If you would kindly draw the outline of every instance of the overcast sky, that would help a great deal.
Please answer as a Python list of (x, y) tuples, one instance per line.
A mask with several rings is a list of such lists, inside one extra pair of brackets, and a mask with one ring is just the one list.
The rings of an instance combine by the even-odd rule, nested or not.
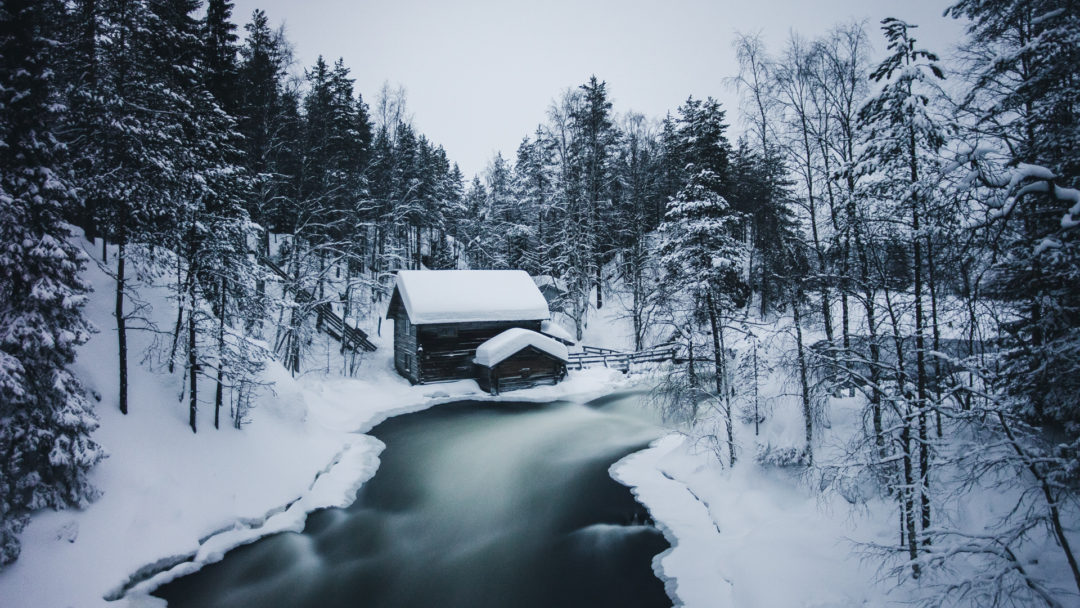
[(835, 23), (866, 20), (876, 49), (884, 46), (877, 23), (885, 16), (894, 16), (919, 25), (916, 35), (920, 44), (943, 55), (960, 40), (961, 23), (941, 17), (948, 1), (930, 0), (620, 0), (538, 0), (531, 2), (487, 0), (401, 0), (379, 1), (337, 0), (235, 0), (234, 20), (243, 26), (254, 8), (263, 8), (274, 25), (284, 22), (300, 68), (310, 66), (321, 53), (329, 62), (342, 56), (366, 102), (371, 104), (384, 81), (405, 86), (416, 129), (445, 147), (451, 160), (458, 162), (467, 177), (482, 171), (497, 150), (511, 161), (522, 138), (536, 130), (552, 100), (565, 88), (582, 84), (593, 74), (606, 82), (616, 112), (636, 111), (659, 118), (689, 97), (714, 96), (725, 105), (734, 133), (740, 130), (736, 93), (724, 81), (738, 72), (732, 45), (736, 32), (761, 32), (771, 50), (779, 49), (793, 30), (809, 38), (824, 33)]

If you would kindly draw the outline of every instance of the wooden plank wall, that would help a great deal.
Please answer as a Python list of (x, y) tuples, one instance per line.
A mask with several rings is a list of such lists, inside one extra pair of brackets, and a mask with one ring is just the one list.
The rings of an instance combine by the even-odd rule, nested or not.
[(478, 366), (478, 382), (483, 390), (498, 392), (530, 387), (542, 384), (555, 384), (565, 376), (566, 367), (563, 362), (532, 347), (527, 347), (491, 368)]
[(417, 347), (422, 349), (420, 357), (420, 382), (433, 382), (457, 379), (470, 379), (476, 377), (473, 361), (477, 347), (484, 342), (510, 328), (519, 327), (536, 331), (540, 330), (540, 321), (510, 321), (498, 322), (418, 325)]
[[(395, 367), (399, 374), (415, 383), (420, 380), (416, 354), (417, 346), (417, 328), (406, 322), (407, 318), (403, 310), (394, 316), (394, 341), (395, 355), (394, 359)], [(405, 368), (408, 356), (412, 358), (412, 364), (409, 369)]]

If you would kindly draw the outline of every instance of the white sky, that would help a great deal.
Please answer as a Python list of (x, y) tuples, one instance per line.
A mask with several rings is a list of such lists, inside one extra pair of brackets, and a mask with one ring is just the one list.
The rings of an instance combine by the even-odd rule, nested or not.
[(732, 43), (736, 32), (762, 32), (771, 51), (779, 50), (792, 30), (810, 38), (826, 32), (834, 23), (866, 19), (876, 49), (884, 46), (877, 22), (890, 15), (920, 25), (915, 35), (921, 45), (944, 56), (960, 39), (962, 24), (941, 16), (949, 0), (622, 0), (556, 0), (521, 2), (510, 0), (401, 0), (379, 1), (337, 0), (235, 0), (234, 20), (242, 26), (255, 8), (264, 8), (272, 24), (284, 22), (300, 68), (311, 66), (320, 53), (330, 61), (342, 56), (366, 102), (371, 104), (384, 81), (407, 89), (408, 106), (418, 130), (445, 147), (451, 160), (458, 162), (467, 178), (482, 171), (497, 150), (511, 161), (522, 138), (533, 133), (553, 99), (565, 88), (583, 84), (593, 74), (605, 81), (616, 112), (636, 111), (655, 118), (675, 109), (689, 96), (718, 98), (727, 110), (732, 135), (740, 131), (736, 94), (723, 80), (738, 73)]

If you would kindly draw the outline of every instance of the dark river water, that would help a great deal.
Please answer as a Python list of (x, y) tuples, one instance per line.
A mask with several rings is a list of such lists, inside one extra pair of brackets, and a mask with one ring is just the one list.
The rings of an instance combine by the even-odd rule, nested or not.
[(587, 403), (553, 402), (545, 404), (458, 402), (392, 418), (370, 432), (386, 444), (376, 476), (362, 487), (355, 502), (347, 509), (327, 509), (310, 514), (303, 533), (281, 533), (229, 552), (222, 561), (160, 588), (156, 593), (174, 607), (572, 607), (642, 607), (672, 605), (651, 567), (651, 559), (669, 546), (628, 489), (609, 478), (608, 467), (621, 458), (644, 447), (664, 431), (634, 393), (623, 393)]

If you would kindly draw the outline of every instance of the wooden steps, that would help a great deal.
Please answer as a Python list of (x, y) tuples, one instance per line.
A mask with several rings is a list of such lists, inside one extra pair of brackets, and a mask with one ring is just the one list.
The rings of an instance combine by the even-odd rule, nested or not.
[[(334, 310), (329, 302), (320, 302), (315, 305), (317, 317), (316, 327), (342, 343), (343, 347), (352, 350), (362, 350), (373, 353), (377, 348), (369, 339), (368, 335), (363, 331), (346, 323)], [(292, 283), (293, 279), (285, 270), (268, 258), (263, 257), (262, 261), (264, 265), (288, 283)], [(296, 289), (294, 295), (297, 301), (305, 304), (315, 302), (314, 293), (301, 289)]]

